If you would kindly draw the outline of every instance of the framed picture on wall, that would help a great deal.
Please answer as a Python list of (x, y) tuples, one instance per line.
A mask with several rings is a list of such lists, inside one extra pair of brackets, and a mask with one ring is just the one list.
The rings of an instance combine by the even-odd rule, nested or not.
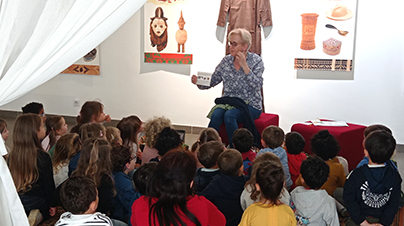
[(193, 56), (187, 49), (187, 43), (190, 42), (189, 37), (190, 37), (186, 29), (187, 25), (187, 15), (192, 12), (187, 5), (188, 0), (167, 1), (163, 0), (150, 0), (144, 4), (144, 62), (147, 63), (183, 64), (192, 64)]
[(96, 47), (69, 67), (62, 72), (60, 73), (67, 74), (77, 74), (96, 75), (100, 75), (99, 58), (99, 47)]
[[(315, 74), (315, 71), (326, 72), (346, 72), (353, 75), (354, 50), (356, 27), (357, 0), (347, 1), (307, 1), (301, 2), (302, 6), (297, 8), (294, 19), (296, 26), (296, 37), (300, 38), (295, 40), (294, 45), (296, 50), (295, 53), (294, 67), (297, 71), (297, 76), (304, 74), (304, 71), (310, 71), (310, 74)], [(338, 75), (334, 78), (338, 79)]]

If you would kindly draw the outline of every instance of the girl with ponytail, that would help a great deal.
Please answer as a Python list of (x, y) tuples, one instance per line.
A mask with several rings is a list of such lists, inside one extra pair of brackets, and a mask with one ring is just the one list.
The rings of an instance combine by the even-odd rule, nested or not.
[(79, 114), (76, 119), (77, 123), (70, 131), (72, 133), (80, 133), (80, 129), (83, 124), (88, 123), (99, 123), (110, 122), (111, 120), (111, 116), (104, 113), (104, 108), (103, 104), (98, 101), (88, 101), (83, 104)]
[(52, 155), (53, 154), (54, 146), (60, 137), (68, 132), (68, 126), (66, 123), (65, 119), (61, 116), (51, 116), (46, 119), (46, 124), (45, 122), (46, 128), (46, 136), (41, 143), (44, 150), (48, 152), (52, 149), (53, 150), (49, 153)]
[(71, 176), (88, 176), (94, 180), (96, 184), (98, 189), (99, 203), (97, 210), (99, 212), (109, 215), (111, 214), (112, 206), (112, 199), (115, 195), (114, 186), (114, 181), (112, 175), (112, 165), (110, 157), (110, 153), (112, 148), (108, 141), (102, 138), (90, 138), (85, 140), (83, 144), (80, 157), (77, 168)]

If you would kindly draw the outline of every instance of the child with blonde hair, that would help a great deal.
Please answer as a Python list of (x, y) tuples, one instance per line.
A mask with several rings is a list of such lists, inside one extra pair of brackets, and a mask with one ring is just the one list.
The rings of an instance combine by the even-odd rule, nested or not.
[(122, 145), (121, 131), (118, 128), (110, 126), (111, 127), (106, 127), (106, 138), (113, 147), (119, 146)]
[(74, 133), (69, 133), (64, 135), (56, 142), (55, 149), (52, 161), (53, 163), (53, 168), (55, 184), (56, 188), (60, 186), (68, 177), (68, 166), (71, 158), (75, 155), (81, 150), (82, 144), (78, 134)]
[(156, 142), (160, 133), (164, 128), (168, 127), (172, 127), (171, 121), (167, 118), (163, 116), (161, 117), (155, 117), (151, 119), (148, 120), (145, 124), (144, 128), (145, 136), (145, 140), (144, 138), (145, 145), (142, 156), (142, 165), (149, 162), (152, 158), (154, 158), (158, 155), (158, 151), (155, 147)]
[(284, 186), (285, 178), (283, 168), (277, 163), (271, 161), (267, 161), (259, 165), (256, 171), (256, 182), (255, 186), (256, 188), (253, 195), (259, 195), (256, 193), (259, 193), (260, 198), (258, 202), (254, 203), (247, 208), (243, 214), (240, 224), (240, 226), (255, 225), (259, 225), (296, 226), (296, 220), (293, 211), (289, 206), (282, 203), (279, 199), (280, 194)]

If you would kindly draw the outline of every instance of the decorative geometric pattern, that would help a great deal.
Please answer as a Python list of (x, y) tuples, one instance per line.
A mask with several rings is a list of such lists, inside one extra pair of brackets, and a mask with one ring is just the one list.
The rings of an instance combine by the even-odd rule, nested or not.
[(311, 59), (295, 58), (294, 68), (300, 70), (314, 70), (335, 71), (352, 71), (352, 64), (353, 64), (352, 60), (330, 59)]
[(100, 70), (98, 65), (87, 65), (73, 64), (62, 72), (60, 73), (69, 74), (78, 74), (95, 75), (100, 75)]
[(192, 64), (193, 59), (193, 55), (191, 54), (181, 54), (161, 53), (146, 53), (148, 52), (144, 53), (144, 62), (147, 63), (157, 63), (176, 64)]

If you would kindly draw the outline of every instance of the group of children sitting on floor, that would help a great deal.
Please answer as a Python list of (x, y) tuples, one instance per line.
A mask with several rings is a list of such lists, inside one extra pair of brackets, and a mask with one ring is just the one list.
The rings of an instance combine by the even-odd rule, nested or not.
[[(244, 128), (236, 129), (233, 137), (234, 149), (226, 149), (215, 129), (207, 128), (202, 131), (198, 140), (189, 151), (183, 146), (183, 142), (167, 118), (161, 117), (148, 120), (145, 124), (136, 116), (125, 117), (114, 127), (103, 127), (102, 122), (111, 120), (103, 111), (103, 105), (96, 101), (88, 101), (83, 106), (77, 119), (78, 124), (68, 133), (66, 121), (60, 116), (45, 117), (42, 105), (37, 106), (35, 111), (17, 117), (13, 131), (13, 145), (6, 158), (16, 188), (26, 213), (38, 223), (55, 215), (57, 206), (62, 206), (66, 212), (62, 214), (56, 225), (238, 225), (340, 225), (340, 216), (347, 225), (391, 225), (398, 210), (401, 190), (401, 179), (395, 163), (391, 159), (396, 146), (391, 130), (381, 125), (368, 126), (364, 135), (364, 158), (355, 170), (346, 175), (346, 171), (337, 156), (340, 148), (337, 140), (326, 130), (321, 131), (311, 138), (312, 152), (316, 155), (307, 157), (304, 151), (305, 139), (297, 132), (284, 133), (278, 126), (268, 126), (261, 134), (262, 149), (257, 152), (252, 147), (254, 138), (251, 132)], [(0, 120), (0, 131), (4, 141), (8, 138), (7, 124)]]

